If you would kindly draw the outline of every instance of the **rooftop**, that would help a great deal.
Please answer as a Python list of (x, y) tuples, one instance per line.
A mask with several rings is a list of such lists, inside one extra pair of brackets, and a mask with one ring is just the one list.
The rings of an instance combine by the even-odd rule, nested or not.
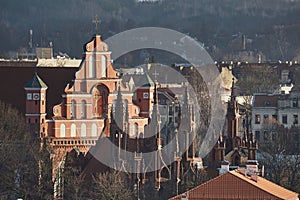
[(247, 199), (247, 200), (251, 199), (255, 200), (260, 199), (278, 199), (295, 200), (299, 200), (298, 193), (288, 190), (274, 183), (263, 178), (258, 176), (252, 177), (245, 175), (244, 171), (239, 169), (235, 169), (237, 170), (230, 171), (206, 182), (184, 193), (169, 199), (170, 200), (181, 200), (185, 195), (187, 199)]

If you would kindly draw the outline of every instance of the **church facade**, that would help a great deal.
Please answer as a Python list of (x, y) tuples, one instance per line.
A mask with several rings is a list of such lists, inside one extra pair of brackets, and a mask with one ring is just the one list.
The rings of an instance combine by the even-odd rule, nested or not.
[[(26, 121), (28, 125), (51, 149), (51, 156), (53, 163), (53, 175), (55, 183), (55, 197), (62, 197), (59, 177), (64, 165), (66, 155), (74, 149), (88, 156), (91, 148), (96, 152), (102, 138), (107, 138), (120, 150), (134, 152), (133, 158), (113, 151), (100, 152), (111, 156), (115, 166), (126, 171), (126, 159), (134, 159), (134, 171), (138, 172), (134, 179), (138, 185), (146, 184), (150, 181), (156, 190), (160, 190), (162, 184), (171, 180), (174, 187), (184, 178), (188, 171), (195, 172), (202, 160), (196, 156), (195, 142), (187, 143), (195, 136), (196, 131), (193, 125), (192, 108), (188, 103), (188, 93), (185, 92), (184, 102), (181, 106), (175, 94), (167, 88), (162, 88), (145, 73), (139, 80), (143, 80), (143, 84), (137, 83), (134, 89), (131, 77), (128, 83), (122, 82), (121, 76), (113, 67), (107, 44), (102, 41), (100, 35), (96, 35), (84, 47), (84, 56), (79, 69), (76, 73), (76, 78), (69, 83), (65, 88), (61, 103), (54, 106), (49, 119), (46, 112), (47, 86), (37, 74), (25, 85), (26, 101)], [(152, 166), (147, 166), (142, 153), (156, 152), (152, 158), (146, 158), (152, 160)], [(170, 141), (176, 138), (172, 144), (172, 155), (168, 155), (162, 150)], [(184, 126), (181, 133), (177, 131), (180, 121)], [(157, 167), (158, 170), (148, 173), (150, 167)], [(88, 172), (91, 165), (87, 164), (83, 172)], [(166, 160), (175, 160), (171, 165)], [(188, 112), (181, 113), (181, 108)]]

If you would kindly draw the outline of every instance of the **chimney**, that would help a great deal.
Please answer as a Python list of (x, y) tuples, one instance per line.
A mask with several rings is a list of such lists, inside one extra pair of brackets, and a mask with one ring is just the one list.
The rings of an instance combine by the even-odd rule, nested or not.
[(221, 162), (221, 167), (219, 171), (219, 175), (221, 175), (227, 173), (229, 171), (229, 167), (230, 163), (228, 161), (224, 160)]
[(250, 176), (252, 175), (256, 175), (258, 171), (258, 164), (257, 160), (247, 160), (246, 169), (246, 175)]
[(261, 54), (258, 54), (258, 63), (261, 63), (262, 58), (260, 57), (262, 57)]
[(181, 200), (187, 200), (187, 194), (185, 193), (184, 192), (181, 196)]

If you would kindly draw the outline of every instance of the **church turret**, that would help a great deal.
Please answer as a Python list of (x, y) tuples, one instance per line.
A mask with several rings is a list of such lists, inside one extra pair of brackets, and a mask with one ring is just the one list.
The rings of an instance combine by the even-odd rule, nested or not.
[(194, 158), (196, 149), (195, 148), (195, 134), (192, 123), (192, 119), (191, 114), (192, 114), (189, 103), (188, 96), (188, 89), (186, 86), (183, 99), (183, 103), (181, 109), (181, 121), (180, 128), (182, 131), (182, 140), (184, 145), (182, 148), (182, 150), (186, 152), (186, 159), (189, 160)]
[(220, 132), (219, 137), (216, 144), (215, 145), (211, 152), (210, 159), (210, 165), (214, 167), (215, 167), (219, 166), (221, 162), (225, 159), (225, 156), (226, 142), (223, 137), (222, 132)]
[(154, 97), (154, 96), (151, 95), (154, 94), (154, 87), (155, 83), (152, 80), (148, 74), (144, 74), (136, 85), (136, 97), (134, 101), (134, 102), (140, 109), (139, 116), (142, 117), (150, 117), (150, 112), (152, 105), (153, 102), (152, 101)]
[(115, 106), (115, 110), (114, 119), (120, 130), (124, 131), (124, 109), (122, 97), (120, 86), (119, 85), (118, 90), (117, 97)]
[(39, 76), (35, 73), (32, 79), (29, 81), (27, 83), (24, 87), (26, 94), (26, 112), (25, 116), (26, 118), (26, 122), (29, 126), (31, 132), (32, 130), (37, 136), (42, 137), (44, 136), (45, 131), (46, 109), (46, 91), (48, 87), (47, 86)]

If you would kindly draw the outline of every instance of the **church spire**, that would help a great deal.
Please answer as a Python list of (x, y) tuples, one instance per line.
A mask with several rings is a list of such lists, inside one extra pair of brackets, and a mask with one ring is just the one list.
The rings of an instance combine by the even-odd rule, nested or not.
[(234, 90), (235, 86), (234, 83), (235, 79), (233, 77), (232, 79), (232, 83), (231, 92), (230, 101), (233, 102), (236, 100), (236, 95), (235, 97)]
[(190, 107), (188, 101), (188, 87), (186, 86), (184, 94), (183, 101), (181, 109), (181, 126), (182, 130), (184, 130), (189, 132), (191, 129), (191, 123), (190, 116), (191, 118)]
[(185, 90), (183, 102), (183, 110), (186, 115), (188, 115), (189, 111), (188, 98), (188, 89), (186, 85)]
[(158, 102), (158, 98), (157, 89), (157, 82), (155, 79), (154, 88), (154, 95), (153, 93), (154, 100), (154, 104), (155, 106)]

